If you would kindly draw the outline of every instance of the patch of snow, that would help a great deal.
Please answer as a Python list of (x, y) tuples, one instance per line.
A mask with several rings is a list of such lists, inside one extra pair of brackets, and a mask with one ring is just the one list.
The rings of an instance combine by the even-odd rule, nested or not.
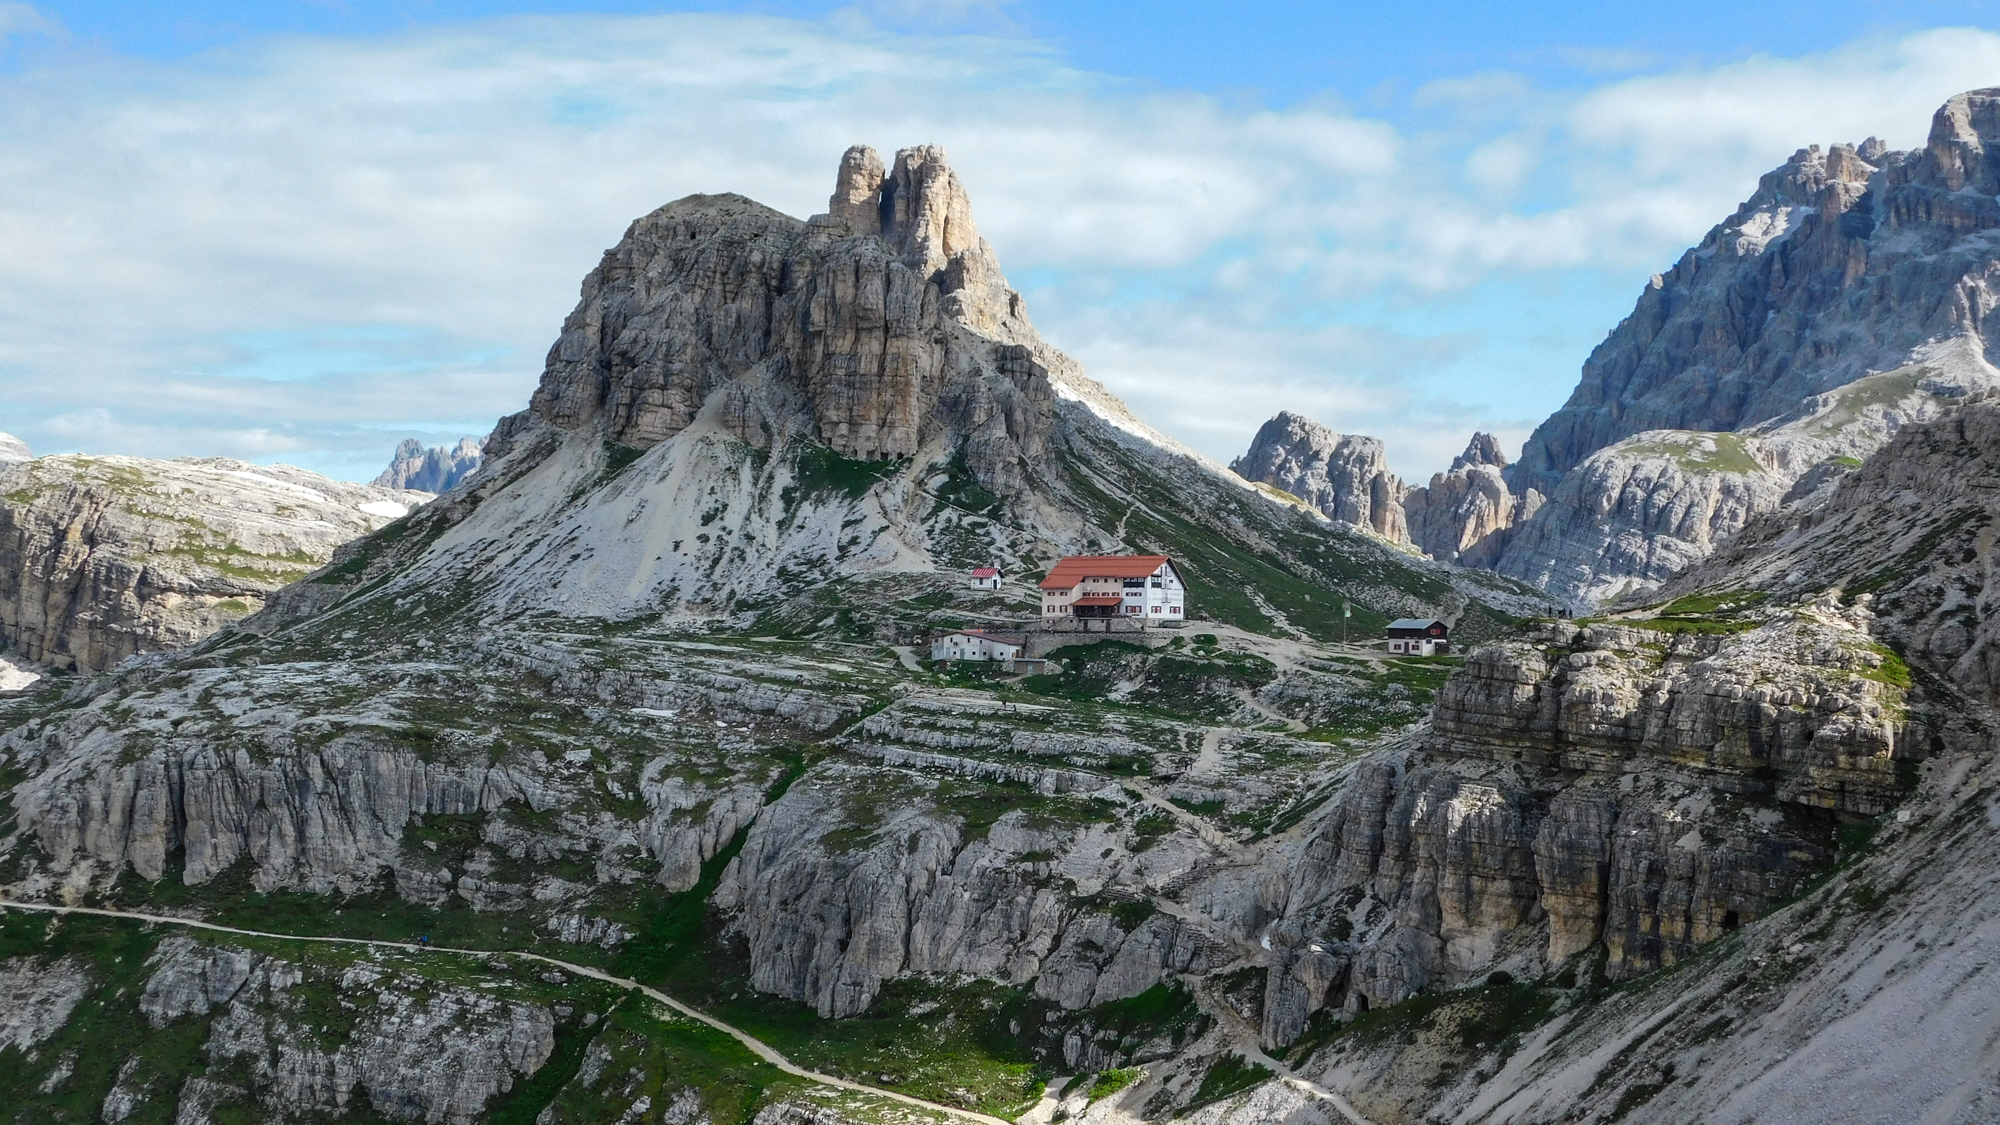
[(26, 690), (41, 679), (41, 674), (30, 670), (21, 663), (17, 663), (20, 658), (16, 657), (0, 656), (0, 692), (16, 692)]
[(393, 519), (400, 518), (408, 514), (409, 510), (405, 505), (388, 501), (369, 501), (357, 505), (358, 510), (368, 514)]

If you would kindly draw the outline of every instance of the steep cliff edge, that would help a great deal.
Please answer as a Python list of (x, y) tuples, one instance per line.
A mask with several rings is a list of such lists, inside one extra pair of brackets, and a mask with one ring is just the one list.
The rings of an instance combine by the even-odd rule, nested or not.
[(36, 662), (85, 671), (100, 671), (131, 655), (182, 648), (257, 610), (270, 594), (324, 564), (338, 546), (389, 524), (430, 499), (429, 494), (352, 485), (288, 466), (261, 466), (225, 459), (157, 460), (66, 455), (14, 462), (0, 469), (0, 644)]

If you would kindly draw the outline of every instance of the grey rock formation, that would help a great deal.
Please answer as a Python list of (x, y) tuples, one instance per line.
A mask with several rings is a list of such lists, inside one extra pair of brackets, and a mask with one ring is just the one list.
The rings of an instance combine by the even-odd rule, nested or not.
[(1537, 518), (1522, 522), (1509, 536), (1496, 568), (1584, 608), (1640, 595), (1683, 568), (1699, 561), (1756, 517), (1786, 507), (1810, 507), (1833, 480), (1877, 451), (1904, 427), (1934, 419), (1969, 397), (2000, 386), (2000, 374), (1962, 338), (1917, 350), (1923, 362), (1865, 378), (1807, 400), (1793, 416), (1737, 433), (1645, 432), (1598, 451), (1568, 473)]
[(802, 430), (848, 458), (901, 459), (950, 432), (984, 480), (1013, 480), (1046, 437), (1047, 357), (973, 222), (965, 191), (934, 145), (901, 151), (886, 176), (874, 152), (858, 148), (844, 157), (830, 214), (806, 224), (736, 196), (689, 196), (638, 221), (585, 282), (582, 305), (567, 320), (529, 414), (502, 422), (498, 453), (538, 420), (566, 430), (592, 423), (614, 441), (643, 450), (686, 429), (718, 390), (735, 383), (717, 420), (738, 439), (767, 448)]
[(43, 963), (27, 956), (0, 960), (0, 1045), (25, 1054), (60, 1030), (92, 988), (92, 981), (84, 966), (70, 957)]
[(1378, 438), (1335, 433), (1314, 421), (1283, 411), (1262, 425), (1245, 454), (1231, 463), (1231, 470), (1251, 481), (1267, 484), (1295, 495), (1331, 519), (1362, 528), (1396, 542), (1409, 542), (1402, 505), (1405, 485), (1387, 469), (1385, 447)]
[[(1553, 626), (1523, 639), (1478, 650), (1441, 693), (1426, 748), (1408, 756), (1379, 756), (1363, 764), (1326, 820), (1271, 885), (1284, 887), (1269, 934), (1277, 950), (1262, 1025), (1267, 1042), (1287, 1043), (1322, 1006), (1379, 1007), (1430, 987), (1462, 985), (1498, 968), (1550, 973), (1580, 953), (1601, 949), (1610, 975), (1627, 978), (1675, 962), (1784, 900), (1829, 853), (1834, 820), (1829, 814), (1780, 815), (1778, 807), (1873, 816), (1895, 804), (1899, 766), (1926, 753), (1904, 724), (1904, 690), (1876, 676), (1887, 657), (1872, 645), (1865, 620), (1835, 608), (1798, 619), (1786, 614), (1739, 636), (1683, 635), (1616, 626)], [(1728, 794), (1760, 793), (1774, 803), (1761, 808), (1737, 803)]]
[(1977, 608), (1990, 603), (1992, 581), (1985, 564), (1993, 529), (2000, 515), (1989, 484), (2000, 471), (2000, 403), (1989, 396), (1929, 422), (1907, 427), (1866, 463), (1839, 478), (1821, 504), (1799, 511), (1776, 511), (1759, 518), (1715, 555), (1666, 583), (1661, 597), (1706, 590), (1763, 589), (1794, 600), (1828, 589), (1875, 612), (1878, 630), (1946, 675), (1961, 691), (1988, 704), (2000, 703), (2000, 622)]
[(1488, 433), (1474, 433), (1464, 453), (1456, 457), (1447, 471), (1434, 475), (1427, 486), (1409, 489), (1402, 501), (1411, 542), (1433, 558), (1469, 567), (1492, 568), (1499, 560), (1508, 530), (1516, 523), (1531, 516), (1541, 503), (1539, 494), (1516, 498), (1503, 476), (1507, 463), (1496, 439)]
[(482, 446), (476, 438), (464, 437), (453, 447), (425, 447), (417, 439), (406, 439), (399, 444), (388, 467), (370, 483), (379, 488), (442, 494), (475, 471), (483, 461)]
[(27, 444), (10, 434), (0, 433), (0, 464), (4, 464), (30, 460), (34, 458)]
[[(304, 966), (237, 947), (204, 945), (182, 936), (161, 942), (140, 1003), (151, 1026), (160, 1030), (182, 1019), (211, 1016), (204, 1052), (213, 1067), (236, 1062), (249, 1072), (261, 1109), (280, 1119), (339, 1113), (359, 1101), (392, 1117), (441, 1125), (467, 1125), (479, 1119), (488, 1102), (546, 1063), (555, 1049), (553, 1014), (545, 1007), (495, 998), (474, 987), (438, 987), (359, 961), (339, 973), (322, 966)], [(299, 1002), (289, 995), (310, 977), (319, 988), (336, 988), (349, 1002), (353, 1026), (337, 1045), (326, 1042), (323, 1030), (298, 1019)], [(217, 1091), (198, 1089), (182, 1093), (181, 1100), (214, 1101)]]
[[(1517, 495), (1532, 489), (1550, 499), (1539, 516), (1551, 526), (1516, 535), (1498, 566), (1503, 573), (1553, 582), (1551, 590), (1579, 602), (1648, 586), (1712, 548), (1814, 467), (1795, 461), (1767, 480), (1698, 480), (1629, 446), (1654, 444), (1648, 433), (1739, 434), (1779, 427), (1809, 414), (1828, 393), (1873, 376), (1941, 364), (1960, 388), (1974, 367), (1989, 385), (1994, 374), (1984, 355), (2000, 338), (1984, 316), (2000, 254), (1984, 233), (2000, 227), (2000, 205), (1977, 192), (1989, 168), (1983, 154), (2000, 140), (2000, 90), (1979, 90), (1956, 96), (1937, 112), (1925, 149), (1894, 153), (1878, 142), (1803, 149), (1760, 181), (1758, 191), (1665, 274), (1654, 276), (1629, 317), (1593, 352), (1568, 403), (1537, 428), (1506, 478)], [(1622, 444), (1628, 448), (1607, 462), (1592, 456)]]
[(67, 668), (100, 671), (131, 655), (181, 648), (258, 609), (271, 592), (313, 571), (341, 544), (397, 519), (429, 496), (346, 484), (288, 466), (261, 466), (225, 459), (156, 460), (66, 455), (39, 458), (0, 469), (0, 643), (36, 662)]

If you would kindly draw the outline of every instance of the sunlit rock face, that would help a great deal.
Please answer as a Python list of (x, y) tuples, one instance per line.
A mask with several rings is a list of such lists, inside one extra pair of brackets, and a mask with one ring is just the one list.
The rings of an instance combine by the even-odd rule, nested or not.
[[(1018, 460), (1038, 456), (1048, 430), (1048, 356), (973, 220), (967, 194), (936, 145), (904, 149), (887, 171), (874, 151), (858, 145), (843, 158), (827, 214), (802, 222), (736, 195), (688, 196), (637, 221), (584, 282), (583, 298), (553, 349), (530, 415), (563, 429), (596, 426), (608, 440), (644, 449), (681, 432), (707, 407), (741, 440), (767, 449), (793, 434), (806, 434), (847, 457), (871, 461), (912, 456), (930, 439), (963, 437), (976, 472), (1002, 480), (1018, 476)], [(503, 436), (523, 428), (523, 420), (502, 424)]]
[(326, 563), (338, 546), (398, 519), (432, 498), (428, 493), (349, 484), (289, 466), (262, 466), (226, 459), (152, 459), (66, 455), (20, 461), (0, 467), (0, 644), (40, 664), (89, 671), (102, 670), (131, 655), (181, 648), (258, 609), (268, 595)]
[(1409, 542), (1402, 502), (1406, 486), (1388, 470), (1384, 443), (1378, 438), (1337, 433), (1317, 423), (1291, 412), (1282, 412), (1261, 426), (1248, 451), (1229, 466), (1240, 476), (1290, 492), (1331, 519), (1365, 529), (1396, 542)]

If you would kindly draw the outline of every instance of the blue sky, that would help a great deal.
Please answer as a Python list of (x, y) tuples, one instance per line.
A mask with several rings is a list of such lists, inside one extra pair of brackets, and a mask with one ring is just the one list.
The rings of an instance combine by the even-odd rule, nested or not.
[(981, 225), (1044, 333), (1159, 427), (1225, 460), (1278, 408), (1387, 438), (1399, 472), (1427, 477), (1481, 427), (1515, 445), (1573, 386), (1578, 365), (1640, 291), (1795, 148), (1880, 135), (1900, 148), (1921, 143), (1932, 108), (1956, 90), (2000, 83), (1994, 3), (1383, 5), (981, 2), (614, 4), (325, 3), (0, 3), (0, 268), (0, 426), (41, 450), (282, 459), (348, 478), (372, 476), (401, 436), (445, 442), (522, 406), (582, 275), (634, 216), (689, 191), (739, 191), (801, 216), (822, 208), (841, 148), (943, 142), (967, 184)]

